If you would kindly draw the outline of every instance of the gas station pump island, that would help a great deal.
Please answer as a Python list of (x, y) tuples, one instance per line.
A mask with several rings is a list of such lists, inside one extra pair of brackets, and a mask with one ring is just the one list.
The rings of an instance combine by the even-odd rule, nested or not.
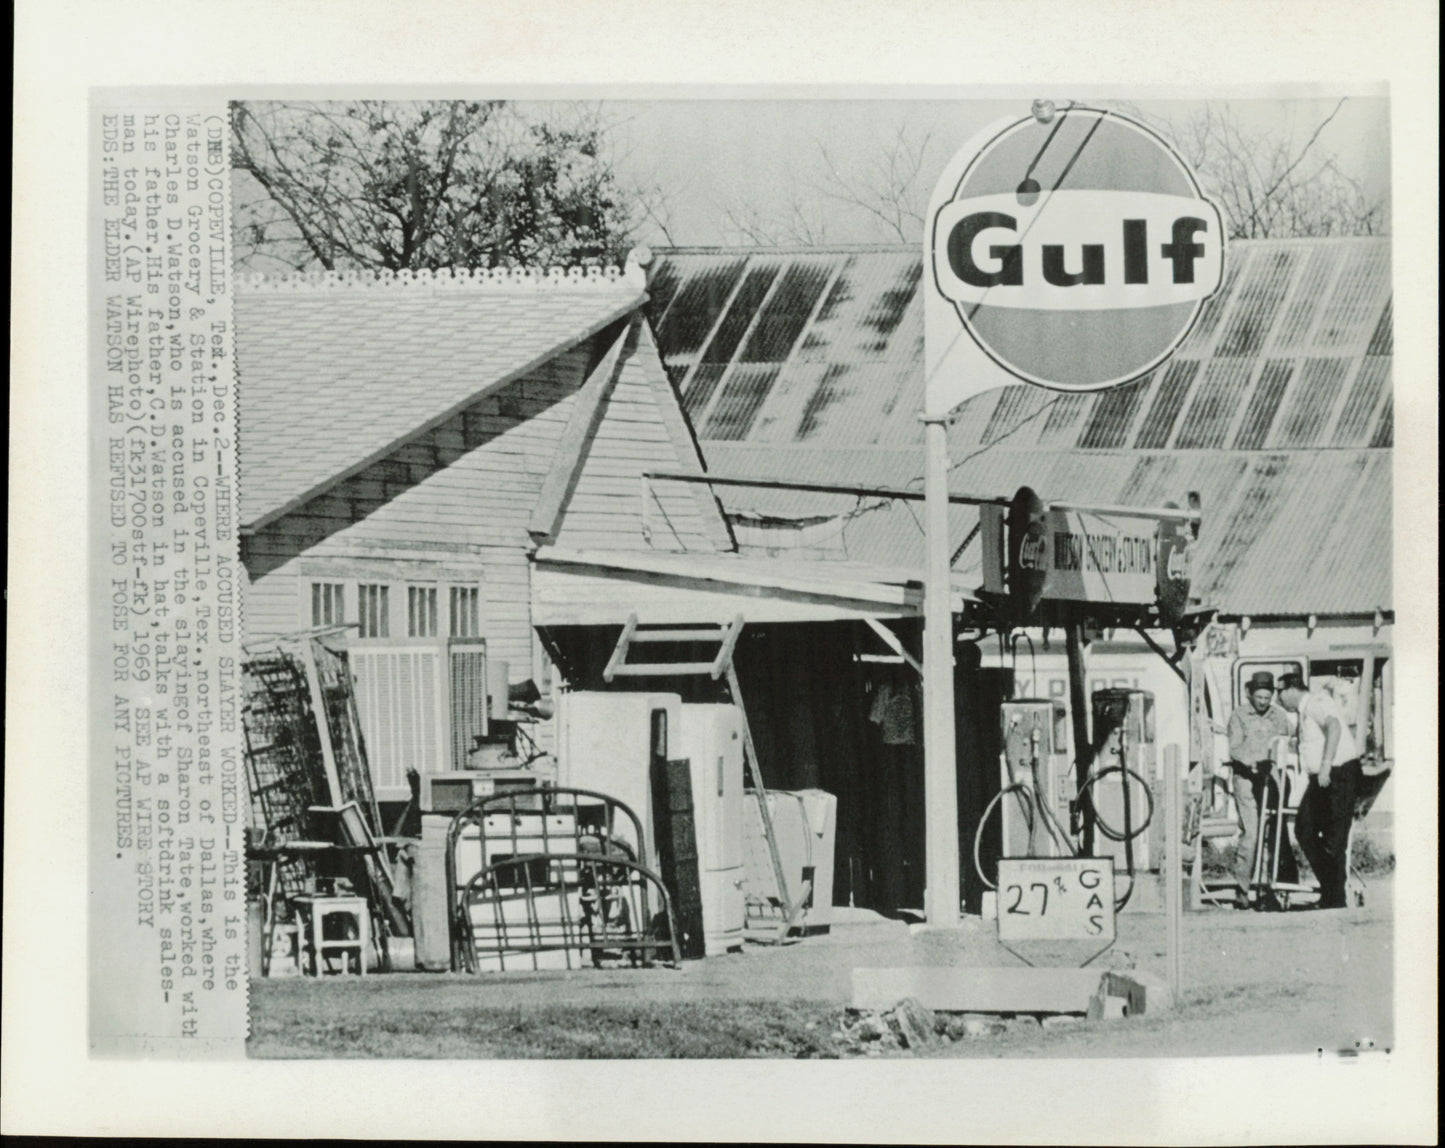
[[(1085, 650), (1089, 634), (1116, 628), (1138, 631), (1188, 685), (1188, 650), (1212, 612), (1189, 601), (1189, 553), (1202, 521), (1198, 495), (1186, 495), (1187, 506), (1087, 506), (1062, 500), (1070, 492), (1020, 488), (1011, 499), (962, 497), (948, 490), (947, 424), (962, 403), (977, 393), (1020, 382), (1062, 393), (1094, 392), (1125, 385), (1159, 368), (1183, 341), (1224, 279), (1223, 219), (1181, 157), (1152, 130), (1110, 111), (1036, 100), (1030, 115), (994, 124), (970, 141), (947, 165), (934, 190), (925, 227), (925, 519), (928, 553), (924, 616), (924, 695), (928, 921), (939, 928), (957, 924), (960, 917), (959, 841), (971, 841), (978, 875), (993, 886), (978, 853), (988, 815), (1002, 817), (1002, 854), (1017, 857), (1112, 857), (1125, 873), (1119, 906), (1132, 895), (1134, 873), (1157, 855), (1154, 698), (1142, 689), (1085, 693)], [(958, 731), (953, 710), (955, 626), (982, 634), (1028, 628), (1064, 632), (1069, 657), (1068, 710), (1054, 700), (1014, 699), (1003, 703), (1000, 791), (976, 826), (960, 824), (955, 759)], [(950, 608), (948, 503), (978, 505), (984, 584), (957, 619)], [(1149, 635), (1150, 630), (1171, 630), (1178, 650), (1172, 657)], [(1066, 713), (1072, 713), (1073, 763), (1067, 759)]]

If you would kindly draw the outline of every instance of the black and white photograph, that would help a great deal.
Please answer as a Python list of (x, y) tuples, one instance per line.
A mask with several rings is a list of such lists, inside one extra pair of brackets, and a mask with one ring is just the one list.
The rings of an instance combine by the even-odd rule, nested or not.
[(1121, 101), (234, 101), (230, 106), (241, 562), (245, 570), (244, 718), (251, 944), (251, 1055), (665, 1057), (1188, 1055), (1384, 1049), (1392, 1045), (1393, 842), (1392, 349), (1388, 99), (1351, 97)]
[[(1434, 1097), (1435, 769), (1435, 273), (1419, 210), (1438, 196), (1419, 68), (1394, 78), (1372, 39), (1356, 65), (1270, 61), (1268, 20), (1223, 68), (992, 69), (947, 80), (939, 43), (917, 74), (780, 60), (745, 18), (706, 17), (754, 69), (686, 73), (675, 13), (648, 36), (645, 4), (602, 37), (477, 14), (495, 74), (422, 49), (447, 20), (439, 3), (396, 40), (406, 66), (227, 75), (94, 67), (74, 84), (67, 295), (77, 322), (54, 346), (74, 375), (44, 417), (28, 396), (45, 371), (18, 300), (13, 615), (11, 749), (76, 763), (50, 783), (28, 766), (7, 800), (6, 1132), (885, 1142), (1314, 1142), (1336, 1136), (1425, 1143)], [(38, 1076), (64, 1045), (92, 1099), (42, 1114)], [(631, 74), (602, 46), (644, 55), (678, 43), (673, 64)], [(47, 661), (33, 623), (77, 587)], [(65, 411), (74, 421), (69, 463), (35, 445)], [(16, 283), (31, 266), (33, 193), (21, 195)], [(378, 50), (357, 27), (326, 55)], [(35, 558), (67, 546), (50, 587)], [(860, 61), (862, 28), (832, 33)], [(30, 498), (42, 473), (73, 485)]]

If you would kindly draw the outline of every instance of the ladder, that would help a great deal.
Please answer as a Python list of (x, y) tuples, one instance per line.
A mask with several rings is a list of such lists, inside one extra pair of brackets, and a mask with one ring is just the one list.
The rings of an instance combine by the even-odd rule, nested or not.
[[(746, 768), (757, 803), (777, 890), (773, 899), (749, 894), (750, 908), (764, 907), (770, 911), (764, 915), (778, 922), (776, 929), (763, 932), (760, 938), (780, 945), (796, 925), (807, 902), (807, 890), (800, 890), (798, 897), (791, 896), (774, 829), (765, 786), (732, 656), (745, 623), (741, 613), (726, 625), (682, 628), (667, 626), (639, 629), (637, 614), (630, 614), (602, 675), (607, 684), (621, 677), (709, 676), (714, 681), (725, 678), (731, 696), (741, 715)], [(626, 657), (633, 646), (684, 643), (718, 643), (717, 655), (710, 661), (686, 662), (629, 662)]]

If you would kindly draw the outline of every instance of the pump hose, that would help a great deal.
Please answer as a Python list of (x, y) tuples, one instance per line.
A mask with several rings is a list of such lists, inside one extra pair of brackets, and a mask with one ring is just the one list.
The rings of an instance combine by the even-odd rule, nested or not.
[[(1130, 842), (1138, 838), (1151, 824), (1154, 811), (1154, 799), (1147, 781), (1137, 772), (1127, 767), (1111, 766), (1096, 773), (1091, 773), (1080, 790), (1081, 794), (1101, 779), (1115, 773), (1124, 773), (1137, 780), (1146, 798), (1146, 814), (1137, 829), (1130, 829), (1129, 805), (1127, 792), (1125, 798), (1126, 827), (1121, 831), (1111, 826), (1100, 816), (1096, 805), (1094, 809), (1094, 825), (1109, 839), (1119, 842)], [(1124, 783), (1127, 790), (1128, 784), (1127, 778)]]
[[(1100, 779), (1115, 773), (1126, 773), (1124, 801), (1125, 826), (1122, 832), (1111, 826), (1094, 810), (1094, 825), (1109, 839), (1125, 843), (1125, 874), (1128, 878), (1128, 887), (1115, 901), (1116, 912), (1121, 911), (1131, 898), (1134, 888), (1132, 844), (1151, 824), (1154, 813), (1154, 799), (1148, 784), (1139, 773), (1125, 766), (1111, 766), (1089, 776), (1080, 790), (1080, 795)], [(1032, 838), (1036, 808), (1042, 813), (1046, 826), (1057, 844), (1064, 846), (1068, 839), (1066, 835), (1061, 839), (1062, 829), (1053, 817), (1047, 803), (1022, 782), (1016, 782), (1004, 788), (990, 800), (978, 822), (973, 841), (973, 859), (975, 870), (987, 889), (996, 890), (998, 885), (988, 877), (983, 868), (980, 855), (983, 831), (994, 808), (1009, 794), (1017, 794)], [(1136, 780), (1143, 789), (1146, 800), (1146, 813), (1137, 829), (1132, 826), (1132, 811), (1128, 793), (1129, 778)], [(1068, 852), (1077, 856), (1076, 848), (1068, 844)], [(1035, 769), (1035, 791), (1039, 787)]]
[(1009, 794), (1018, 794), (1031, 834), (1034, 822), (1034, 814), (1033, 801), (1027, 785), (1021, 782), (1016, 782), (1000, 790), (989, 802), (980, 818), (975, 832), (973, 846), (973, 859), (975, 870), (988, 889), (997, 890), (996, 882), (989, 879), (982, 866), (980, 852), (983, 831), (994, 808)]
[[(1122, 831), (1115, 829), (1099, 816), (1097, 805), (1091, 802), (1095, 826), (1105, 837), (1124, 844), (1125, 858), (1125, 875), (1128, 880), (1127, 888), (1121, 896), (1116, 897), (1116, 912), (1121, 911), (1131, 898), (1135, 887), (1135, 875), (1132, 842), (1140, 836), (1151, 824), (1154, 812), (1154, 799), (1149, 786), (1140, 774), (1126, 766), (1115, 765), (1091, 774), (1080, 789), (1081, 794), (1100, 779), (1115, 773), (1125, 774), (1122, 795), (1125, 824)], [(1146, 800), (1146, 814), (1137, 829), (1132, 827), (1132, 811), (1130, 797), (1130, 778), (1136, 780), (1143, 790)]]

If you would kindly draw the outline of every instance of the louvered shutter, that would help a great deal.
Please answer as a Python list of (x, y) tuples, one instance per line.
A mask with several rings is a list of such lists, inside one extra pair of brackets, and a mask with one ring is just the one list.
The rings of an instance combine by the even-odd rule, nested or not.
[(449, 769), (444, 731), (446, 727), (443, 648), (434, 644), (423, 646), (353, 648), (350, 656), (356, 683), (356, 702), (376, 788), (393, 792), (379, 795), (384, 799), (406, 796), (406, 770), (411, 767), (424, 774)]
[(453, 641), (450, 651), (451, 667), (450, 681), (451, 723), (451, 769), (466, 769), (469, 764), (468, 752), (475, 744), (475, 738), (487, 734), (487, 677), (485, 643), (480, 641), (459, 642)]

